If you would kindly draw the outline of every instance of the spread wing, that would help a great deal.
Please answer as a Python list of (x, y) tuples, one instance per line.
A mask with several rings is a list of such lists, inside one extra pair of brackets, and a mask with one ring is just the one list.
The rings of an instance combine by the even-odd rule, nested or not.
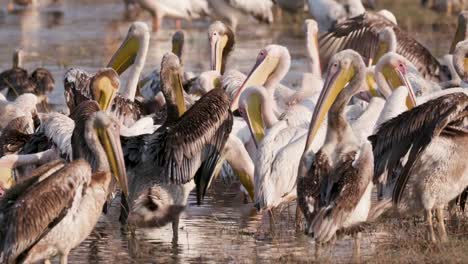
[(203, 196), (210, 182), (214, 168), (220, 157), (220, 153), (224, 146), (231, 131), (233, 121), (232, 114), (229, 109), (229, 100), (223, 89), (214, 89), (204, 96), (198, 101), (182, 116), (172, 126), (164, 126), (156, 133), (148, 137), (147, 153), (155, 160), (162, 170), (161, 176), (163, 181), (170, 182), (176, 184), (183, 184), (195, 179), (199, 196)]
[(3, 261), (7, 263), (13, 262), (34, 245), (66, 215), (67, 211), (71, 207), (75, 200), (80, 199), (84, 188), (91, 181), (91, 169), (87, 163), (83, 161), (75, 161), (41, 181), (32, 180), (29, 187), (24, 189), (27, 190), (20, 194), (13, 199), (4, 199), (0, 200), (0, 248), (3, 255)]
[(468, 95), (461, 93), (452, 93), (427, 102), (388, 121), (381, 125), (376, 134), (368, 138), (372, 143), (375, 160), (374, 169), (374, 183), (382, 173), (389, 172), (393, 172), (400, 164), (405, 155), (409, 152), (408, 160), (401, 170), (401, 174), (391, 176), (398, 179), (394, 190), (393, 197), (394, 202), (398, 203), (402, 195), (413, 165), (430, 143), (434, 137), (443, 136), (466, 136), (468, 133), (467, 129), (463, 126), (463, 121), (468, 115)]

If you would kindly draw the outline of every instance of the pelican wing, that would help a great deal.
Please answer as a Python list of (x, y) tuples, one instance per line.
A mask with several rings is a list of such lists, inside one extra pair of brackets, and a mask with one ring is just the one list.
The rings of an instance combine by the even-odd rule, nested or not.
[(254, 0), (256, 1), (248, 0), (225, 0), (232, 6), (243, 11), (244, 12), (249, 14), (253, 16), (258, 20), (262, 22), (271, 23), (273, 22), (273, 16), (272, 12), (273, 2), (270, 0)]
[(352, 214), (362, 197), (371, 182), (373, 170), (373, 158), (370, 144), (366, 142), (359, 151), (353, 151), (344, 155), (341, 161), (337, 163), (334, 170), (327, 176), (328, 181), (323, 181), (324, 188), (321, 190), (328, 190), (325, 196), (325, 200), (321, 201), (322, 205), (320, 210), (312, 223), (312, 230), (317, 241), (324, 242), (329, 241), (339, 228), (341, 228), (350, 215)]
[(66, 214), (68, 209), (72, 207), (72, 204), (80, 199), (85, 185), (89, 184), (91, 177), (91, 169), (87, 163), (81, 160), (72, 163), (40, 182), (33, 181), (31, 186), (14, 200), (8, 200), (4, 199), (0, 201), (0, 248), (3, 255), (3, 261), (7, 263), (14, 262), (24, 253), (28, 250), (51, 230), (56, 225), (61, 221)]
[(319, 49), (323, 66), (327, 65), (331, 57), (338, 52), (345, 49), (352, 49), (356, 51), (363, 57), (364, 61), (369, 61), (375, 54), (378, 42), (378, 36), (380, 31), (387, 27), (392, 27), (396, 35), (397, 41), (397, 53), (407, 58), (418, 70), (426, 79), (441, 81), (440, 76), (441, 65), (435, 57), (421, 44), (386, 18), (379, 14), (370, 12), (365, 13), (336, 24), (332, 30), (324, 34), (319, 37)]
[(66, 102), (68, 107), (71, 111), (82, 102), (89, 100), (92, 96), (90, 86), (91, 80), (93, 75), (81, 69), (77, 68), (71, 68), (65, 73), (64, 82), (64, 93)]
[(231, 131), (233, 121), (232, 114), (229, 109), (229, 100), (223, 89), (214, 89), (205, 95), (190, 108), (174, 125), (162, 127), (149, 142), (147, 150), (161, 168), (163, 180), (169, 182), (176, 184), (183, 184), (195, 179), (199, 196), (203, 196), (210, 182), (213, 171), (219, 158), (220, 154)]
[(374, 169), (374, 182), (378, 181), (380, 174), (394, 172), (401, 165), (401, 161), (409, 151), (408, 160), (402, 169), (400, 175), (392, 175), (391, 179), (397, 179), (396, 185), (393, 195), (394, 202), (398, 203), (404, 190), (406, 183), (411, 172), (411, 168), (430, 143), (434, 137), (442, 136), (447, 137), (464, 136), (468, 135), (468, 131), (463, 125), (463, 121), (468, 115), (468, 95), (461, 93), (452, 93), (429, 101), (382, 124), (375, 135), (368, 138), (372, 143), (375, 160)]

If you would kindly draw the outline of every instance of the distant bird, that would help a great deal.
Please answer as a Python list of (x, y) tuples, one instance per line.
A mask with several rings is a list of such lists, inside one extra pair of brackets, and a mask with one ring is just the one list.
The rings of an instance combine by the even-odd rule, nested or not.
[(47, 96), (54, 89), (55, 81), (51, 73), (47, 69), (41, 68), (37, 68), (29, 77), (27, 70), (22, 68), (24, 53), (20, 48), (13, 53), (13, 67), (10, 69), (0, 73), (0, 91), (6, 89), (7, 89), (7, 99), (12, 101), (20, 95), (27, 93), (35, 94), (38, 98), (38, 103), (43, 102), (41, 101), (47, 102)]
[(338, 51), (346, 49), (352, 49), (361, 54), (366, 62), (373, 58), (374, 54), (376, 53), (379, 34), (384, 28), (391, 27), (395, 33), (397, 42), (396, 52), (405, 57), (415, 66), (425, 79), (439, 82), (449, 80), (449, 73), (442, 70), (440, 63), (426, 48), (401, 29), (394, 23), (380, 13), (375, 13), (367, 12), (359, 16), (346, 20), (335, 25), (330, 32), (326, 33), (319, 38), (319, 43), (321, 59), (323, 63), (327, 63), (330, 57)]
[(167, 116), (165, 123), (152, 134), (123, 139), (126, 162), (129, 171), (130, 185), (130, 197), (127, 197), (128, 213), (123, 209), (122, 220), (128, 215), (128, 224), (140, 227), (161, 227), (172, 221), (173, 239), (177, 242), (179, 216), (186, 206), (189, 193), (196, 184), (198, 203), (205, 193), (217, 164), (220, 159), (220, 154), (229, 136), (232, 126), (232, 115), (229, 109), (229, 103), (227, 95), (220, 89), (215, 89), (207, 93), (186, 112), (181, 83), (182, 71), (179, 60), (174, 54), (166, 53), (163, 58), (161, 65), (161, 90), (165, 96)]
[[(65, 165), (63, 162), (47, 164), (43, 166), (61, 167), (51, 174), (47, 173), (51, 168), (44, 171), (42, 167), (35, 173), (9, 190), (0, 202), (0, 259), (2, 263), (15, 263), (19, 262), (32, 263), (49, 259), (59, 254), (61, 263), (67, 263), (68, 253), (76, 247), (90, 234), (101, 215), (103, 206), (109, 191), (109, 185), (113, 174), (122, 188), (123, 192), (127, 193), (125, 169), (119, 137), (119, 122), (99, 110), (99, 106), (94, 102), (89, 101), (77, 107), (76, 112), (77, 129), (81, 128), (80, 133), (75, 134), (84, 145), (74, 145), (76, 152), (75, 161)], [(77, 150), (82, 147), (88, 148), (90, 152), (81, 152)]]
[(363, 14), (366, 11), (361, 1), (362, 0), (308, 0), (308, 7), (309, 12), (313, 18), (317, 21), (319, 28), (320, 32), (325, 32), (331, 30), (335, 24), (347, 19)]
[(241, 19), (251, 16), (261, 22), (264, 22), (269, 24), (273, 23), (273, 19), (274, 19), (272, 10), (273, 6), (273, 0), (258, 0), (254, 1), (236, 0), (207, 0), (207, 1), (212, 12), (211, 15), (216, 17), (228, 23), (232, 30), (235, 32), (239, 23)]
[[(442, 241), (447, 240), (443, 214), (444, 206), (459, 195), (468, 186), (468, 168), (464, 158), (467, 154), (468, 138), (466, 128), (466, 121), (468, 114), (468, 95), (464, 93), (451, 93), (429, 101), (382, 124), (374, 135), (369, 138), (372, 143), (375, 160), (374, 182), (384, 175), (387, 185), (394, 186), (381, 200), (380, 204), (393, 203), (398, 210), (405, 213), (414, 214), (424, 210), (429, 225), (431, 241), (436, 241), (432, 220), (432, 210), (436, 210), (437, 221), (439, 225), (440, 237)], [(402, 159), (407, 156), (406, 162)]]
[[(370, 207), (370, 202), (372, 186), (373, 164), (372, 148), (369, 142), (359, 140), (359, 136), (354, 133), (344, 115), (344, 110), (352, 95), (358, 91), (365, 81), (365, 66), (360, 55), (350, 50), (344, 50), (333, 56), (328, 67), (327, 78), (316, 107), (310, 125), (306, 145), (300, 162), (297, 185), (298, 204), (306, 219), (306, 233), (312, 235), (318, 244), (328, 242), (335, 234), (337, 230), (350, 227), (366, 221)], [(315, 155), (311, 145), (328, 112), (328, 122), (326, 141)]]

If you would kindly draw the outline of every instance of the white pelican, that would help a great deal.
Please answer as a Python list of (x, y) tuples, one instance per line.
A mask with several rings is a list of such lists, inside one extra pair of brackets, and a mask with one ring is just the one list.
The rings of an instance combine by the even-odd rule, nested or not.
[(422, 45), (401, 29), (394, 23), (379, 13), (367, 12), (361, 15), (336, 24), (334, 28), (329, 32), (321, 36), (319, 40), (320, 52), (322, 63), (326, 63), (331, 56), (337, 52), (344, 49), (354, 49), (362, 55), (365, 61), (372, 59), (376, 53), (379, 34), (380, 31), (387, 27), (391, 27), (395, 33), (397, 41), (396, 52), (401, 55), (409, 59), (425, 79), (439, 82), (449, 80), (449, 73), (442, 70), (441, 66), (437, 59)]
[(229, 22), (231, 28), (235, 32), (239, 23), (241, 19), (247, 16), (252, 16), (258, 20), (270, 24), (273, 22), (273, 12), (272, 14), (273, 0), (258, 0), (254, 1), (244, 0), (207, 0), (213, 15), (225, 21)]
[(318, 22), (319, 29), (323, 32), (328, 31), (332, 28), (334, 24), (343, 20), (360, 15), (365, 12), (365, 9), (361, 1), (362, 0), (308, 0), (308, 7), (309, 12), (314, 19)]
[(173, 225), (173, 239), (177, 242), (179, 217), (186, 205), (189, 192), (193, 189), (195, 181), (197, 188), (197, 197), (199, 202), (204, 195), (209, 184), (214, 170), (219, 160), (221, 152), (228, 138), (232, 125), (232, 115), (229, 109), (229, 103), (227, 95), (220, 89), (214, 89), (201, 98), (186, 113), (183, 98), (181, 81), (182, 71), (177, 56), (167, 52), (163, 58), (161, 65), (161, 90), (166, 98), (167, 117), (165, 123), (152, 134), (125, 139), (124, 146), (127, 166), (129, 170), (130, 188), (130, 196), (124, 205), (128, 205), (128, 224), (140, 227), (160, 227), (171, 221)]
[(38, 68), (34, 70), (30, 76), (28, 76), (28, 71), (22, 68), (22, 63), (25, 51), (18, 49), (13, 53), (13, 67), (0, 73), (0, 91), (7, 89), (7, 99), (11, 101), (15, 99), (20, 95), (26, 93), (31, 93), (37, 95), (40, 102), (47, 99), (47, 94), (53, 90), (55, 85), (55, 81), (50, 71), (44, 68)]
[[(393, 203), (399, 211), (414, 214), (424, 209), (429, 226), (431, 240), (435, 242), (436, 238), (432, 223), (432, 210), (435, 209), (440, 233), (440, 239), (444, 242), (447, 238), (444, 222), (443, 211), (444, 206), (460, 194), (468, 185), (468, 167), (464, 159), (468, 154), (468, 136), (465, 125), (468, 114), (468, 95), (464, 93), (451, 93), (427, 102), (388, 121), (381, 125), (376, 134), (370, 137), (374, 148), (375, 164), (375, 178), (387, 173), (387, 184), (394, 184), (393, 193), (383, 198)], [(407, 161), (403, 165), (402, 160), (407, 155)]]
[(211, 53), (210, 54), (211, 70), (216, 71), (221, 75), (225, 73), (227, 59), (231, 52), (233, 51), (235, 43), (235, 37), (234, 33), (231, 28), (220, 21), (215, 21), (209, 26), (208, 33), (209, 40)]
[(49, 259), (57, 255), (60, 255), (60, 263), (67, 263), (68, 253), (76, 247), (90, 234), (102, 213), (102, 208), (107, 196), (112, 175), (116, 178), (124, 193), (128, 193), (126, 175), (119, 135), (119, 122), (99, 111), (99, 107), (94, 101), (84, 103), (76, 108), (81, 113), (77, 128), (83, 128), (77, 136), (83, 144), (74, 146), (76, 149), (86, 147), (91, 150), (90, 154), (85, 156), (75, 155), (76, 160), (66, 165), (61, 162), (53, 162), (46, 165), (46, 170), (42, 166), (29, 178), (15, 185), (0, 201), (0, 262), (5, 263), (15, 263), (19, 262), (32, 263)]
[[(345, 107), (353, 95), (358, 91), (365, 81), (365, 65), (360, 55), (351, 50), (345, 50), (333, 56), (329, 64), (327, 78), (313, 115), (299, 169), (297, 185), (298, 204), (305, 216), (307, 225), (306, 233), (313, 235), (317, 242), (324, 243), (330, 240), (339, 228), (346, 228), (366, 221), (370, 207), (372, 183), (373, 164), (372, 147), (368, 141), (361, 142), (351, 128), (344, 115)], [(312, 144), (323, 121), (328, 111), (328, 125), (325, 143), (315, 155), (312, 149)]]
[(152, 31), (155, 32), (159, 30), (162, 24), (163, 17), (169, 17), (179, 19), (188, 19), (186, 20), (196, 19), (206, 15), (210, 13), (208, 8), (208, 4), (206, 0), (136, 0), (140, 7), (150, 13), (152, 17)]

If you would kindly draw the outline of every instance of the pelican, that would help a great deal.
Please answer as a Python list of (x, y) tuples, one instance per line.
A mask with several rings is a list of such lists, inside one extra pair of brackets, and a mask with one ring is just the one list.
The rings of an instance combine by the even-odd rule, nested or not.
[[(468, 169), (464, 158), (467, 154), (468, 139), (465, 126), (467, 114), (468, 96), (464, 93), (451, 93), (427, 102), (386, 122), (379, 127), (375, 135), (370, 138), (374, 148), (375, 164), (375, 178), (387, 173), (387, 183), (391, 179), (395, 179), (393, 191), (383, 198), (392, 202), (398, 210), (414, 214), (424, 209), (428, 221), (431, 240), (435, 243), (436, 239), (432, 223), (432, 210), (435, 209), (440, 232), (440, 239), (444, 242), (447, 238), (444, 224), (443, 213), (444, 206), (460, 194), (468, 186)], [(402, 164), (402, 159), (407, 155), (408, 157), (406, 163)], [(401, 165), (401, 169), (395, 170)]]
[(18, 152), (30, 139), (34, 131), (34, 127), (33, 120), (25, 116), (21, 116), (15, 118), (11, 120), (5, 128), (1, 131), (0, 138), (0, 157), (9, 154), (14, 154)]
[(456, 32), (450, 48), (449, 54), (453, 54), (455, 50), (456, 45), (460, 42), (467, 39), (468, 37), (468, 30), (467, 26), (468, 22), (468, 11), (461, 11), (458, 17), (458, 20)]
[[(115, 96), (111, 110), (125, 126), (130, 126), (143, 115), (139, 106), (141, 105), (134, 101), (139, 77), (144, 65), (149, 43), (149, 30), (145, 23), (139, 22), (134, 22), (130, 27), (127, 36), (117, 51), (111, 59), (108, 66), (116, 71), (120, 75), (127, 69), (133, 65), (132, 69), (129, 75), (126, 85), (119, 94)], [(72, 111), (80, 103), (85, 100), (93, 99), (90, 84), (93, 75), (77, 68), (71, 68), (65, 74), (64, 82), (65, 96), (68, 108)]]
[(258, 21), (263, 22), (270, 24), (273, 22), (273, 12), (272, 14), (273, 0), (258, 0), (254, 1), (232, 0), (207, 0), (213, 16), (219, 17), (223, 20), (228, 21), (233, 31), (235, 32), (240, 20), (245, 17), (250, 15), (257, 19)]
[(28, 76), (28, 71), (22, 68), (24, 53), (21, 49), (16, 49), (13, 55), (13, 67), (10, 69), (0, 73), (0, 91), (7, 88), (7, 99), (11, 101), (15, 99), (20, 95), (27, 93), (32, 93), (38, 96), (39, 102), (47, 100), (47, 95), (54, 89), (55, 81), (51, 73), (47, 69), (41, 68), (36, 68), (30, 76)]
[(235, 37), (234, 33), (231, 28), (220, 21), (215, 21), (209, 26), (208, 33), (210, 45), (211, 55), (211, 70), (216, 71), (223, 76), (226, 68), (226, 62), (228, 57), (234, 48), (235, 42)]
[[(366, 221), (370, 207), (370, 201), (372, 185), (373, 162), (372, 147), (368, 141), (361, 142), (351, 128), (344, 115), (345, 107), (353, 95), (358, 91), (365, 81), (365, 65), (360, 55), (353, 50), (345, 50), (333, 56), (328, 67), (327, 79), (313, 114), (309, 129), (305, 148), (301, 158), (298, 174), (297, 188), (298, 204), (307, 220), (306, 233), (313, 235), (316, 241), (320, 243), (328, 242), (340, 228), (346, 228)], [(328, 126), (325, 142), (318, 152), (314, 155), (312, 144), (323, 121), (328, 111)]]
[(163, 18), (167, 16), (173, 18), (190, 20), (199, 18), (210, 14), (210, 9), (209, 11), (207, 0), (140, 0), (136, 0), (142, 9), (147, 11), (151, 14), (152, 18), (152, 31), (155, 32), (159, 30), (162, 24)]
[[(1, 253), (0, 260), (4, 263), (14, 263), (18, 262), (33, 263), (48, 259), (60, 254), (60, 263), (67, 263), (67, 258), (70, 251), (77, 246), (91, 233), (101, 214), (103, 205), (106, 199), (112, 174), (122, 187), (123, 192), (127, 193), (125, 169), (119, 137), (119, 125), (116, 120), (99, 111), (99, 106), (94, 102), (89, 101), (78, 106), (76, 110), (79, 114), (77, 121), (77, 128), (81, 128), (80, 132), (74, 135), (83, 145), (76, 145), (75, 160), (67, 165), (60, 164), (61, 168), (49, 175), (35, 174), (26, 180), (14, 186), (0, 202), (0, 209), (1, 234), (0, 243)], [(84, 147), (90, 151), (88, 155), (81, 155), (78, 149)]]
[(351, 18), (360, 15), (365, 12), (365, 9), (361, 1), (362, 0), (308, 0), (309, 12), (313, 18), (317, 21), (320, 31), (329, 31), (333, 26), (336, 23), (346, 19), (347, 18)]
[(441, 84), (444, 88), (455, 87), (459, 87), (461, 86), (466, 87), (468, 82), (468, 70), (465, 66), (466, 62), (466, 57), (468, 53), (468, 40), (464, 40), (459, 42), (456, 46), (452, 58), (452, 64), (454, 69), (456, 73), (452, 79), (452, 80)]
[(232, 127), (232, 115), (229, 110), (228, 99), (223, 90), (219, 89), (212, 90), (199, 100), (186, 112), (183, 98), (181, 80), (181, 67), (177, 56), (171, 53), (166, 53), (163, 58), (161, 65), (161, 89), (166, 99), (167, 117), (165, 123), (157, 130), (153, 134), (125, 139), (124, 146), (127, 166), (129, 170), (130, 185), (130, 197), (128, 197), (128, 222), (129, 226), (146, 227), (160, 227), (172, 221), (173, 239), (177, 242), (179, 216), (185, 207), (189, 193), (196, 183), (197, 195), (199, 203), (208, 186), (213, 172)]
[(376, 54), (379, 32), (386, 27), (392, 28), (396, 36), (397, 42), (396, 52), (401, 55), (409, 59), (425, 79), (439, 82), (449, 80), (449, 73), (442, 70), (441, 66), (437, 59), (422, 45), (401, 29), (394, 23), (381, 14), (376, 13), (367, 12), (361, 15), (336, 24), (334, 28), (329, 32), (321, 36), (319, 40), (320, 52), (322, 62), (326, 62), (334, 53), (347, 48), (353, 49), (360, 53), (367, 62)]

